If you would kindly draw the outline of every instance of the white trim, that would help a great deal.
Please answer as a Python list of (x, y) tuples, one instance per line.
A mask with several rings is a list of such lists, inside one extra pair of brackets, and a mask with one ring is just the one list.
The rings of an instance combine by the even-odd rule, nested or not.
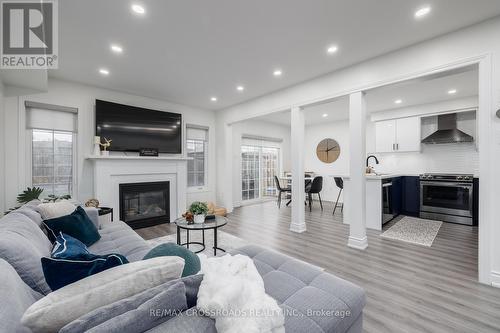
[(348, 240), (348, 244), (347, 244), (349, 247), (361, 250), (365, 250), (368, 246), (368, 241), (366, 236), (362, 238), (358, 238), (351, 236), (349, 236)]
[(500, 272), (496, 271), (492, 271), (491, 274), (491, 284), (493, 287), (500, 288)]

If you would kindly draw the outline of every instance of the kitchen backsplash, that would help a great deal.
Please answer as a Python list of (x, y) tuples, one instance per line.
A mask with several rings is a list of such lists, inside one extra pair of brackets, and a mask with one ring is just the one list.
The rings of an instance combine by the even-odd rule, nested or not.
[(404, 173), (409, 174), (432, 173), (468, 173), (478, 175), (479, 171), (479, 154), (474, 143), (463, 143), (459, 144), (422, 145), (422, 153), (400, 153), (394, 154), (390, 153), (382, 154), (376, 154), (380, 161), (380, 165), (376, 166), (376, 171), (380, 173)]

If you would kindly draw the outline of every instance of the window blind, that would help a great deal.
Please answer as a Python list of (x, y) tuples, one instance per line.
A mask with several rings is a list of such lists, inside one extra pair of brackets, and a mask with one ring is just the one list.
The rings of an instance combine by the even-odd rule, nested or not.
[(59, 106), (26, 101), (25, 105), (26, 111), (26, 127), (29, 129), (40, 129), (62, 131), (77, 132), (77, 121), (78, 109)]
[(187, 126), (186, 137), (189, 140), (197, 140), (208, 141), (208, 128), (189, 126)]

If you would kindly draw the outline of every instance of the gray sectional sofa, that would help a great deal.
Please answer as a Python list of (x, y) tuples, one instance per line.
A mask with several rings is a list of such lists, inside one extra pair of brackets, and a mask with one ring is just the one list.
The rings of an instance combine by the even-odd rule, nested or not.
[[(365, 304), (365, 295), (363, 290), (355, 285), (325, 272), (319, 268), (278, 253), (255, 246), (247, 246), (231, 252), (234, 254), (243, 254), (252, 258), (265, 283), (266, 292), (279, 302), (286, 314), (285, 327), (287, 333), (362, 332), (363, 308)], [(44, 279), (40, 261), (41, 256), (50, 256), (51, 244), (40, 226), (42, 219), (36, 208), (39, 202), (33, 201), (0, 219), (0, 332), (16, 332), (27, 333), (31, 331), (21, 325), (20, 320), (26, 308), (51, 291)], [(125, 256), (131, 261), (141, 260), (151, 248), (142, 238), (123, 222), (112, 222), (99, 225), (96, 209), (87, 209), (87, 213), (98, 227), (102, 238), (88, 249), (96, 254), (119, 253)], [(178, 316), (154, 328), (147, 332), (216, 332), (214, 321), (207, 317), (196, 317)]]

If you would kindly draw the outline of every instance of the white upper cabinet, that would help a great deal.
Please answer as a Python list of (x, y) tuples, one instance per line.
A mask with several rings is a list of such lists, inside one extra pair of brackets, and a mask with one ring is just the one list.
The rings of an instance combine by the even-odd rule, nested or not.
[(376, 152), (378, 153), (387, 152), (391, 152), (395, 151), (396, 131), (396, 120), (387, 120), (385, 121), (380, 121), (375, 123), (376, 141)]
[(420, 117), (411, 117), (409, 118), (405, 118), (375, 122), (376, 140), (376, 153), (391, 152), (406, 152), (421, 151), (421, 134)]

